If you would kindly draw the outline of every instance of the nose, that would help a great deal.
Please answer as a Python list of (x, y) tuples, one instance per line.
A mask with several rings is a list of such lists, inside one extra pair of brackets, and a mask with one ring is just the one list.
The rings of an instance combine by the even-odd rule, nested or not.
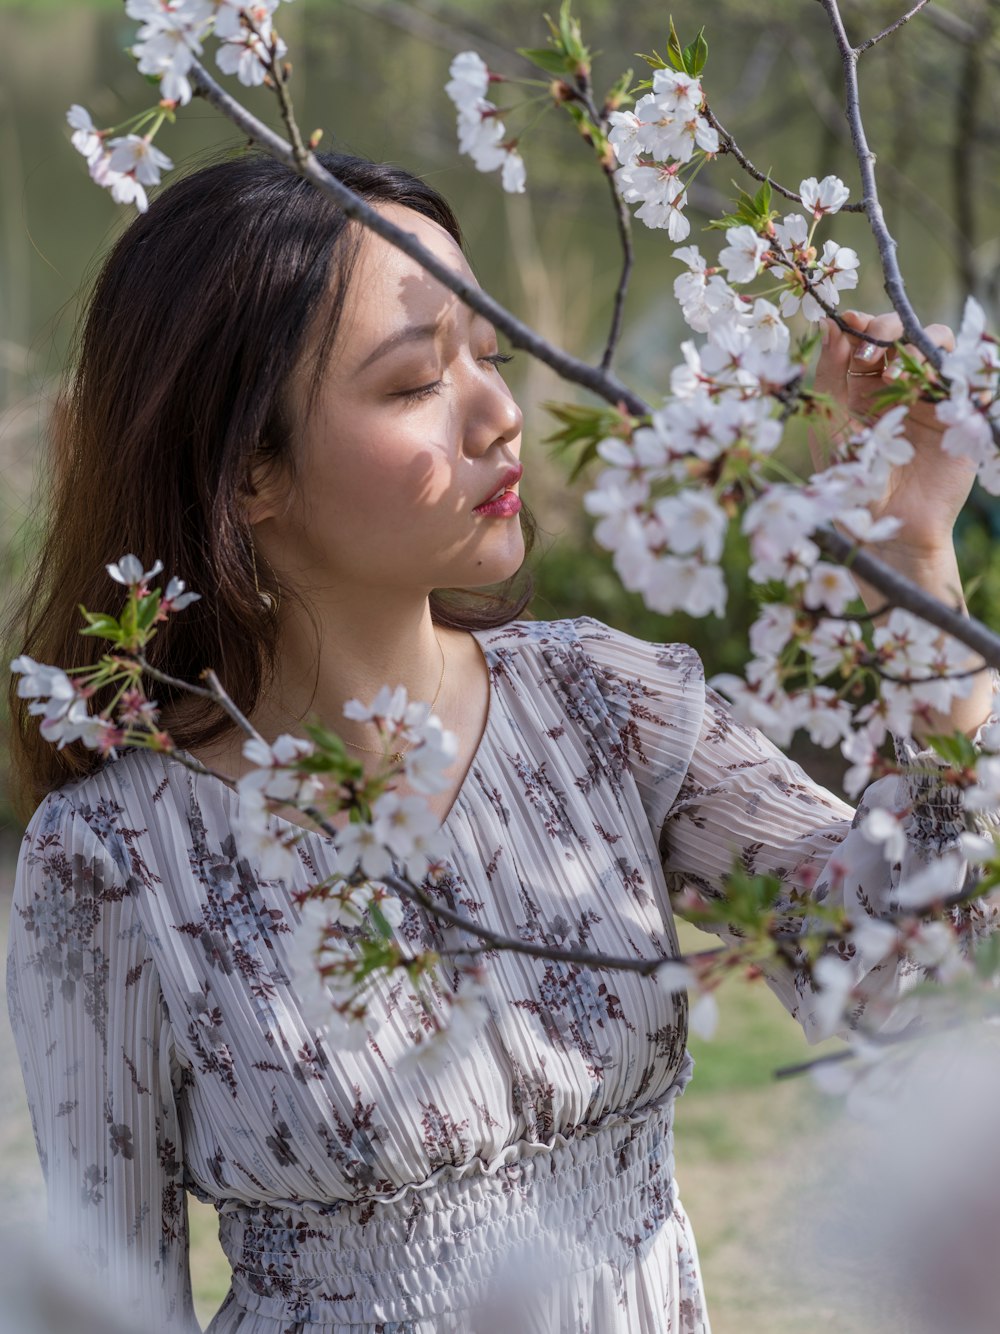
[(519, 441), (523, 426), (523, 413), (497, 369), (487, 366), (478, 368), (474, 391), (471, 398), (465, 436), (467, 452), (478, 456), (497, 444), (514, 444)]

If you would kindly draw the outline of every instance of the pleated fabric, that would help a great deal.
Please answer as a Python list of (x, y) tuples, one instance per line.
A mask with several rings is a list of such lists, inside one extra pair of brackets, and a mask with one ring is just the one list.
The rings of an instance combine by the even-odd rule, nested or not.
[[(214, 1204), (234, 1278), (210, 1334), (485, 1334), (518, 1330), (591, 1334), (708, 1334), (696, 1247), (673, 1179), (672, 1104), (688, 1079), (687, 1000), (652, 979), (501, 953), (488, 959), (488, 1020), (467, 1053), (445, 1065), (401, 1065), (422, 1022), (422, 1000), (398, 979), (380, 982), (371, 1005), (378, 1022), (361, 1051), (335, 1051), (307, 1019), (289, 972), (289, 947), (299, 915), (294, 896), (334, 869), (335, 841), (319, 832), (302, 836), (295, 875), (267, 881), (234, 844), (235, 788), (151, 751), (130, 750), (48, 796), (31, 819), (18, 860), (8, 954), (8, 1002), (53, 1219), (148, 1330), (195, 1331), (188, 1266), (186, 1191)], [(490, 669), (491, 703), (483, 737), (445, 823), (450, 872), (434, 891), (460, 912), (511, 937), (647, 960), (678, 955), (670, 893), (716, 894), (735, 854), (787, 877), (790, 894), (840, 894), (845, 878), (824, 872), (835, 852), (852, 863), (851, 812), (756, 734), (735, 726), (687, 646), (649, 644), (586, 617), (475, 632)], [(460, 937), (409, 908), (398, 931), (404, 943), (447, 947)], [(809, 988), (793, 974), (771, 978), (778, 995), (809, 1027)], [(862, 877), (871, 912), (891, 893), (893, 871), (868, 860)], [(934, 817), (926, 812), (912, 843), (929, 847)]]

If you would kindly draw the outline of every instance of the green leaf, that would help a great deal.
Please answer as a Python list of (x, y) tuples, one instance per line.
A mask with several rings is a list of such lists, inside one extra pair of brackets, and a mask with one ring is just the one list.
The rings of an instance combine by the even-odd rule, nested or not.
[(155, 589), (140, 600), (137, 610), (137, 627), (139, 631), (144, 632), (150, 629), (154, 621), (160, 605), (161, 597), (161, 589)]
[(608, 436), (624, 436), (640, 419), (627, 417), (609, 407), (592, 407), (548, 402), (543, 406), (561, 424), (557, 430), (543, 439), (542, 443), (551, 445), (556, 453), (564, 453), (579, 447), (581, 452), (574, 465), (568, 481), (571, 486), (587, 465), (597, 457), (597, 445)]
[(630, 68), (616, 81), (608, 92), (605, 99), (605, 107), (613, 110), (618, 108), (622, 102), (629, 98), (634, 71)]
[(972, 740), (966, 735), (961, 733), (929, 735), (926, 739), (932, 749), (950, 764), (960, 768), (974, 768), (978, 755)]
[(561, 77), (575, 72), (570, 66), (564, 54), (560, 51), (544, 48), (518, 48), (518, 53), (530, 61), (546, 73)]
[(83, 605), (79, 603), (79, 611), (89, 624), (78, 632), (83, 636), (103, 637), (120, 644), (123, 638), (123, 632), (118, 620), (109, 614), (89, 612)]
[(765, 214), (769, 211), (772, 197), (772, 188), (769, 180), (764, 181), (756, 193), (753, 199), (754, 206), (758, 215)]
[(704, 34), (704, 28), (702, 28), (696, 38), (683, 50), (684, 67), (687, 73), (693, 77), (699, 77), (706, 64), (708, 53), (708, 46)]
[(985, 981), (995, 978), (1000, 971), (1000, 936), (995, 932), (976, 943), (973, 952), (974, 967), (978, 977)]
[[(661, 57), (655, 50), (650, 54), (640, 52), (634, 53), (637, 57), (643, 60), (654, 69), (663, 69), (668, 68), (668, 62)], [(640, 88), (652, 88), (651, 82), (646, 81), (639, 85)]]
[(670, 28), (668, 46), (668, 55), (671, 62), (677, 70), (686, 71), (684, 51), (677, 33), (672, 16), (670, 16), (669, 22)]

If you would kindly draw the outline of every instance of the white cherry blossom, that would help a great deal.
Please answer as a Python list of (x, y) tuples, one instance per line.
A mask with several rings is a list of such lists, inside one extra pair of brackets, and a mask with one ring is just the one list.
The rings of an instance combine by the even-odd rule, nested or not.
[(634, 163), (618, 169), (615, 175), (616, 184), (625, 201), (631, 203), (641, 202), (641, 207), (636, 210), (635, 217), (653, 229), (665, 229), (672, 241), (683, 240), (690, 232), (690, 223), (682, 211), (686, 201), (686, 190), (683, 183), (669, 166), (648, 166)]
[(799, 190), (803, 205), (810, 211), (815, 219), (838, 212), (847, 201), (850, 193), (844, 182), (834, 175), (828, 175), (820, 182), (814, 176), (802, 181)]
[(608, 118), (610, 129), (608, 133), (608, 139), (620, 164), (625, 167), (632, 164), (643, 148), (640, 141), (642, 125), (634, 111), (620, 110), (611, 112)]
[(289, 879), (298, 864), (294, 845), (300, 835), (289, 829), (282, 831), (273, 825), (264, 792), (259, 787), (241, 781), (238, 785), (239, 799), (233, 818), (234, 837), (240, 854), (258, 866), (266, 879)]
[(717, 1030), (719, 1017), (718, 1003), (713, 993), (705, 992), (700, 995), (690, 1007), (689, 1016), (689, 1025), (692, 1031), (703, 1040), (711, 1040)]
[(524, 193), (526, 186), (526, 172), (523, 160), (514, 148), (507, 152), (501, 168), (501, 181), (503, 189), (509, 193)]
[(881, 848), (883, 856), (892, 863), (901, 862), (906, 849), (906, 839), (901, 821), (896, 815), (881, 807), (872, 810), (863, 819), (860, 827), (863, 835)]
[(471, 50), (460, 53), (453, 59), (449, 68), (450, 80), (445, 86), (445, 92), (459, 110), (477, 106), (480, 101), (485, 100), (490, 81), (488, 66), (476, 52)]
[(130, 554), (120, 558), (118, 562), (109, 564), (105, 567), (111, 578), (120, 584), (133, 587), (147, 585), (152, 578), (163, 570), (163, 562), (158, 559), (150, 569), (144, 571), (142, 563), (138, 557)]
[(756, 656), (777, 657), (794, 636), (797, 617), (795, 607), (785, 603), (765, 603), (749, 630), (749, 641), (752, 652)]
[(71, 137), (71, 145), (90, 162), (104, 152), (103, 137), (94, 125), (89, 112), (78, 104), (73, 104), (66, 113), (67, 121), (74, 131)]
[(107, 146), (110, 151), (109, 167), (112, 171), (134, 175), (136, 180), (145, 186), (160, 184), (160, 171), (173, 169), (173, 161), (153, 145), (148, 138), (134, 134), (110, 140)]
[(812, 975), (815, 986), (812, 1004), (816, 1040), (832, 1036), (842, 1025), (851, 999), (854, 982), (854, 972), (849, 962), (829, 954), (824, 954), (812, 965)]
[(878, 753), (872, 737), (867, 731), (856, 730), (841, 744), (841, 752), (851, 763), (841, 782), (845, 791), (851, 798), (856, 798), (862, 789), (868, 785), (874, 765), (878, 757)]
[(799, 725), (806, 730), (814, 744), (826, 748), (832, 747), (848, 737), (852, 728), (852, 712), (848, 703), (838, 697), (837, 692), (830, 687), (815, 686), (796, 695)]
[(748, 283), (755, 278), (770, 247), (767, 239), (758, 235), (751, 226), (745, 224), (735, 227), (728, 228), (725, 233), (727, 244), (719, 253), (719, 262), (727, 271), (727, 277), (730, 283)]
[(649, 609), (667, 614), (679, 609), (697, 617), (712, 613), (721, 617), (725, 612), (727, 589), (721, 569), (717, 565), (703, 564), (696, 560), (661, 556), (650, 568), (648, 579), (642, 590)]
[(653, 507), (655, 515), (663, 527), (670, 545), (674, 551), (683, 554), (698, 552), (709, 561), (717, 561), (721, 556), (729, 520), (726, 514), (709, 492), (701, 489), (686, 489), (678, 494), (657, 500)]
[(835, 615), (843, 614), (848, 604), (858, 597), (857, 587), (849, 572), (843, 567), (820, 561), (813, 568), (802, 594), (804, 605), (812, 609), (824, 609)]
[(186, 591), (186, 582), (174, 576), (169, 581), (161, 603), (161, 609), (166, 612), (179, 612), (201, 598), (202, 594), (192, 591)]
[(859, 648), (863, 647), (861, 630), (856, 621), (832, 620), (823, 619), (815, 626), (810, 635), (808, 645), (816, 673), (822, 677), (839, 670), (850, 671), (857, 659)]
[(39, 663), (28, 655), (22, 654), (11, 661), (10, 668), (12, 673), (21, 675), (22, 679), (18, 682), (17, 693), (20, 698), (52, 697), (69, 703), (76, 695), (76, 690), (71, 679), (63, 669)]

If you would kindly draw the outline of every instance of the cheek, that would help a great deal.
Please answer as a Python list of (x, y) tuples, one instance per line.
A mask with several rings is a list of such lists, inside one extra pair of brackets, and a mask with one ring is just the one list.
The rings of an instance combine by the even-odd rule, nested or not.
[(362, 434), (338, 432), (335, 444), (318, 445), (301, 481), (306, 507), (328, 517), (335, 514), (347, 528), (360, 529), (373, 513), (417, 517), (421, 510), (440, 507), (457, 487), (454, 454), (440, 430), (401, 429), (398, 422), (390, 421), (374, 426)]

